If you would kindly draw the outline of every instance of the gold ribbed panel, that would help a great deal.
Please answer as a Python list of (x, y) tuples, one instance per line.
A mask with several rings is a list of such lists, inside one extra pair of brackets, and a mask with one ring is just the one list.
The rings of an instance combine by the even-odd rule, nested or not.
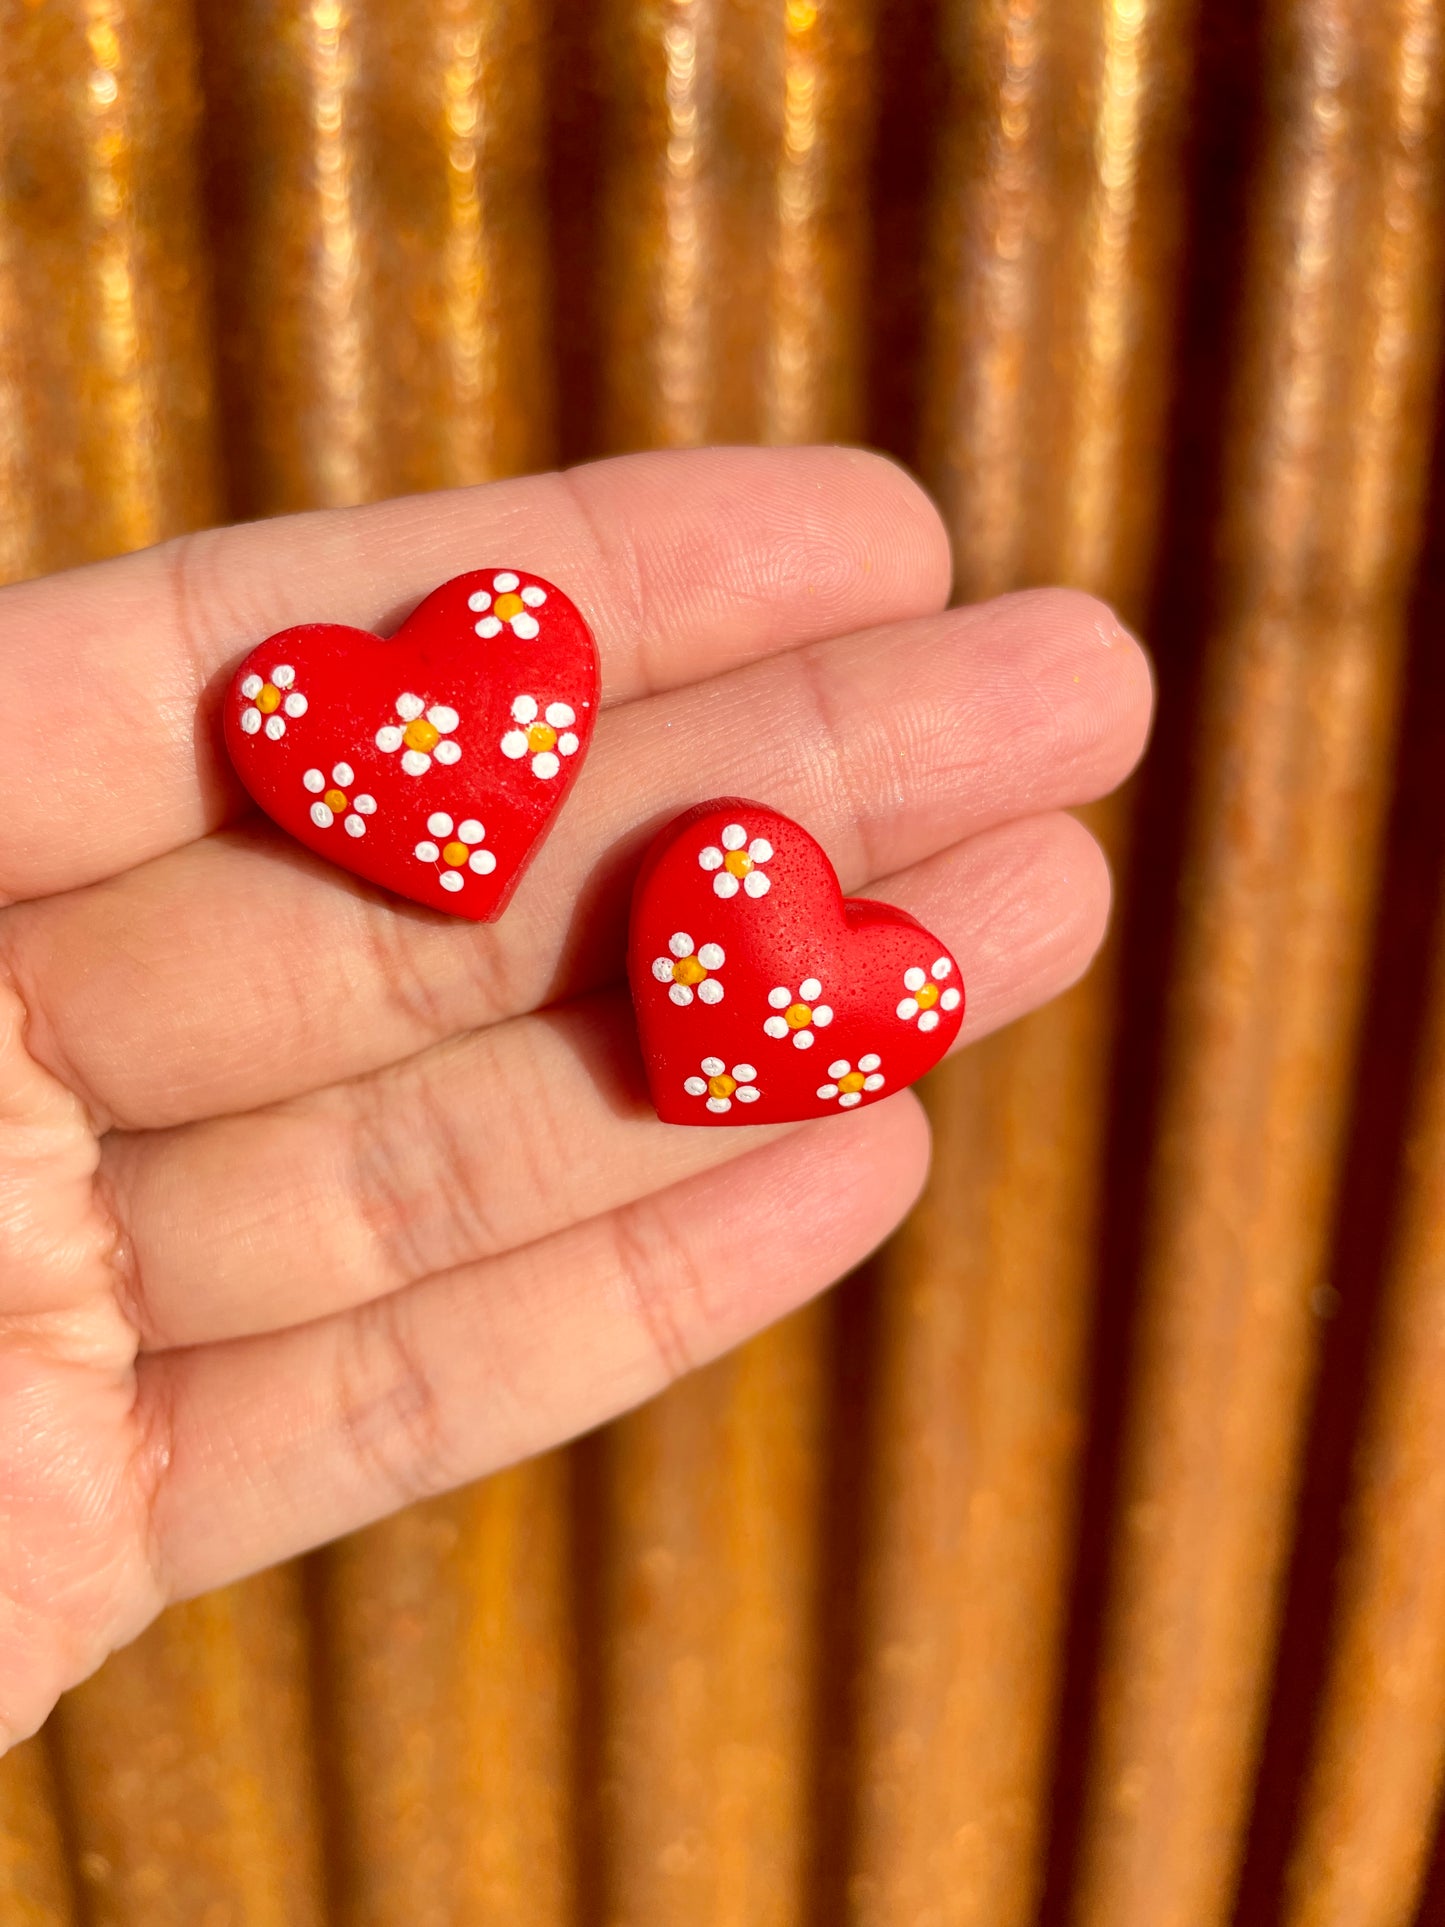
[[(1445, 1889), (1438, 1819), (1445, 1685), (1440, 1396), (1443, 940), (1406, 1136), (1383, 1149), (1400, 1195), (1375, 1321), (1364, 1311), (1348, 1487), (1315, 1481), (1309, 1531), (1339, 1518), (1340, 1563), (1317, 1667), (1275, 1668), (1279, 1602), (1329, 1248), (1360, 1030), (1402, 640), (1415, 572), (1441, 327), (1441, 5), (1423, 1), (1215, 0), (351, 0), (0, 0), (0, 575), (24, 576), (212, 520), (510, 474), (566, 450), (869, 433), (925, 470), (956, 537), (961, 595), (1060, 578), (1102, 592), (1153, 633), (1166, 702), (1165, 769), (1096, 820), (1120, 864), (1125, 939), (1086, 988), (933, 1080), (939, 1163), (927, 1199), (871, 1277), (585, 1444), (370, 1529), (320, 1557), (178, 1609), (66, 1701), (45, 1735), (0, 1764), (0, 1917), (21, 1927), (1234, 1927), (1433, 1927)], [(1271, 1693), (1308, 1739), (1254, 1776)], [(1233, 1898), (1250, 1818), (1280, 1849), (1253, 1851), (1244, 1911)]]

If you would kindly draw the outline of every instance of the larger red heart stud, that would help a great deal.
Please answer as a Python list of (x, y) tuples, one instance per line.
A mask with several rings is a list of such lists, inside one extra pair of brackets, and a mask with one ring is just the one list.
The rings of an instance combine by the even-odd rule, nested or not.
[(313, 623), (281, 631), (252, 651), (237, 669), (225, 701), (225, 731), (229, 753), (244, 784), (260, 806), (300, 843), (338, 866), (422, 905), (481, 922), (499, 916), (574, 782), (590, 743), (598, 702), (598, 661), (591, 633), (573, 602), (550, 582), (515, 569), (491, 568), (456, 577), (431, 593), (389, 640), (341, 625)]
[(674, 1124), (727, 1125), (807, 1120), (871, 1103), (911, 1084), (941, 1058), (958, 1034), (965, 1006), (961, 976), (954, 957), (910, 915), (886, 904), (844, 897), (831, 864), (819, 844), (795, 822), (760, 804), (727, 797), (701, 805), (670, 823), (647, 853), (635, 888), (629, 944), (629, 975), (653, 1102), (660, 1118)]

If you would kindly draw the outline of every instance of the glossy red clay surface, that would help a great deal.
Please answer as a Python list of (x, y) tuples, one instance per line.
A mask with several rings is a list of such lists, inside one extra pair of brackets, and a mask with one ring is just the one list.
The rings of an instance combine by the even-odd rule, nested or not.
[(874, 1102), (914, 1082), (943, 1056), (957, 1035), (965, 1009), (962, 976), (952, 955), (910, 915), (883, 903), (844, 898), (827, 854), (800, 825), (756, 802), (727, 798), (705, 803), (674, 820), (652, 844), (635, 887), (629, 947), (629, 973), (653, 1103), (664, 1122), (703, 1125), (763, 1124), (816, 1118)]
[(253, 650), (238, 668), (226, 697), (225, 727), (228, 750), (242, 780), (259, 805), (298, 842), (347, 871), (427, 907), (480, 922), (499, 916), (568, 794), (589, 746), (598, 707), (598, 663), (591, 631), (565, 594), (539, 577), (498, 566), (456, 577), (431, 593), (389, 640), (338, 624), (312, 623), (281, 631)]

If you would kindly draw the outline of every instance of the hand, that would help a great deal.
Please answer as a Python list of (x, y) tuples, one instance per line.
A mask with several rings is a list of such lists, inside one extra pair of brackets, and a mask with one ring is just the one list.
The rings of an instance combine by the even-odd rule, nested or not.
[[(1104, 607), (1078, 593), (1045, 590), (947, 613), (948, 543), (927, 499), (889, 463), (853, 451), (731, 451), (634, 457), (556, 476), (223, 530), (0, 594), (0, 665), (8, 724), (0, 775), (0, 1413), (0, 1745), (34, 1730), (56, 1698), (172, 1600), (224, 1582), (593, 1427), (791, 1310), (857, 1263), (906, 1213), (926, 1174), (927, 1125), (912, 1094), (808, 1126), (714, 1132), (661, 1126), (646, 1103), (622, 973), (627, 891), (640, 846), (667, 815), (715, 793), (754, 794), (804, 822), (834, 857), (844, 886), (910, 909), (959, 955), (969, 990), (965, 1043), (1039, 1004), (1079, 976), (1102, 937), (1110, 888), (1101, 852), (1062, 808), (1105, 793), (1131, 770), (1147, 734), (1152, 684), (1144, 655)], [(576, 791), (502, 921), (487, 928), (417, 912), (320, 865), (248, 810), (220, 746), (218, 706), (231, 666), (257, 639), (309, 617), (389, 630), (438, 581), (498, 561), (534, 569), (562, 584), (592, 622), (602, 658), (605, 713)]]

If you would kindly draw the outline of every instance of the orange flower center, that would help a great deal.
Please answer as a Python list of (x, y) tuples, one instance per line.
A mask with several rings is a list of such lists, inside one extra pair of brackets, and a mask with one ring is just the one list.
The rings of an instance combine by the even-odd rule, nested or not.
[(916, 1000), (921, 1010), (930, 1008), (938, 1002), (940, 994), (938, 986), (932, 982), (928, 982), (916, 994)]
[(263, 686), (256, 698), (256, 707), (264, 714), (271, 714), (280, 707), (282, 700), (281, 691), (268, 681)]
[(839, 1079), (839, 1091), (845, 1093), (855, 1093), (863, 1090), (866, 1081), (863, 1073), (858, 1071), (850, 1071)]
[(724, 866), (729, 873), (737, 878), (743, 878), (752, 872), (754, 865), (753, 859), (744, 850), (735, 850), (727, 853), (724, 859)]
[(707, 975), (707, 971), (694, 954), (675, 962), (672, 968), (672, 977), (675, 982), (690, 986), (703, 981)]
[(494, 613), (501, 621), (509, 621), (523, 610), (524, 604), (521, 596), (514, 592), (508, 592), (498, 596), (494, 604)]
[(800, 1030), (812, 1021), (812, 1012), (809, 1007), (800, 1002), (790, 1006), (785, 1013), (785, 1021), (791, 1030)]
[(347, 799), (343, 791), (334, 788), (326, 791), (324, 798), (326, 805), (334, 812), (340, 812), (347, 807)]
[(443, 861), (451, 867), (458, 868), (466, 864), (469, 853), (467, 845), (459, 841), (453, 841), (446, 844), (441, 852)]
[(728, 1074), (720, 1074), (709, 1078), (708, 1088), (710, 1095), (716, 1099), (730, 1099), (738, 1087), (736, 1080)]
[(426, 717), (419, 717), (407, 724), (403, 736), (404, 742), (409, 749), (424, 752), (430, 752), (439, 740), (440, 732)]
[(548, 724), (539, 722), (532, 724), (527, 733), (528, 747), (533, 752), (544, 752), (553, 749), (557, 741), (557, 732)]

